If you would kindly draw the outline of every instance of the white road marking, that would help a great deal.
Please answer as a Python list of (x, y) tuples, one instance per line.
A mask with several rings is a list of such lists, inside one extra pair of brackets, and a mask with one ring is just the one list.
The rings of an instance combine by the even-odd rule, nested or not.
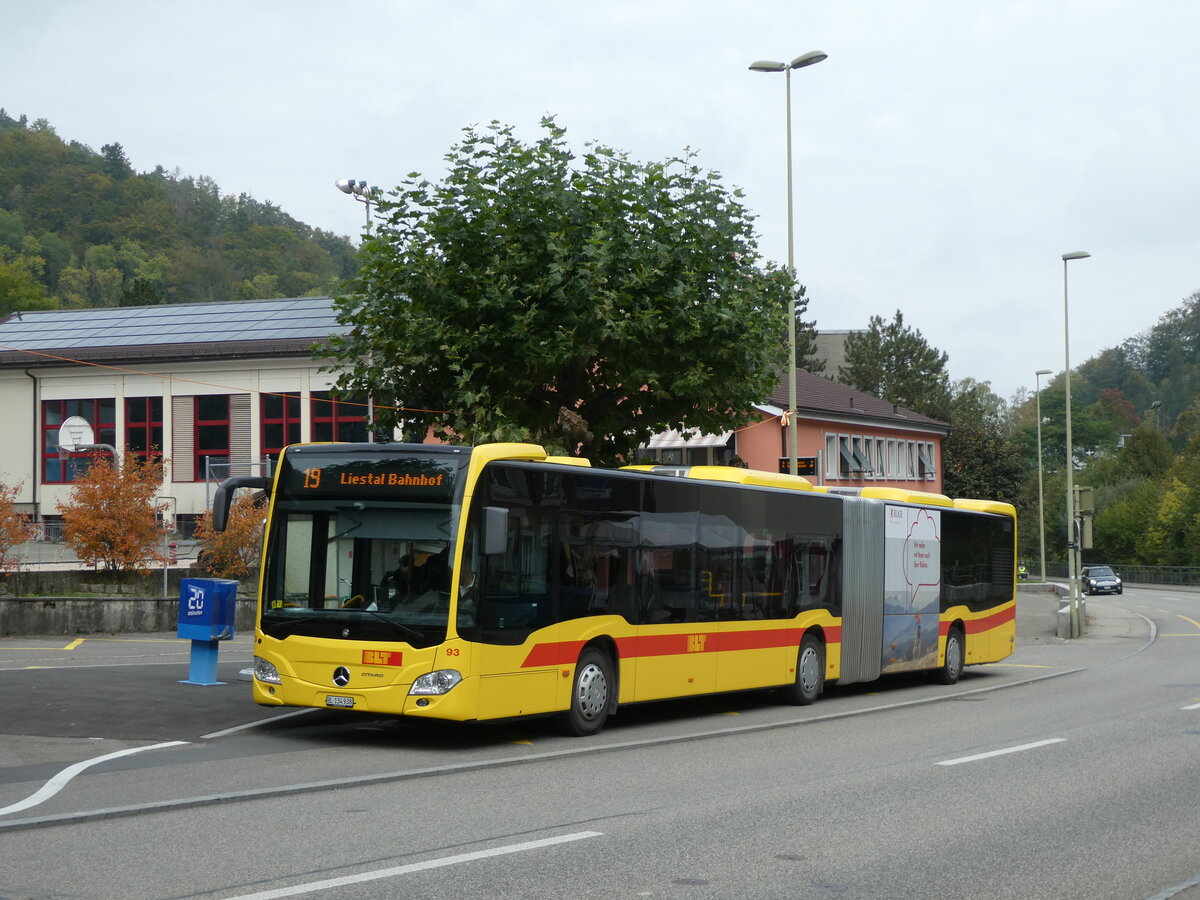
[(0, 816), (22, 811), (45, 802), (63, 789), (69, 781), (86, 769), (110, 760), (146, 751), (184, 745), (189, 742), (172, 741), (147, 746), (131, 748), (111, 753), (89, 760), (82, 761), (68, 767), (53, 777), (40, 789), (24, 800), (0, 809)]
[(305, 708), (236, 726), (221, 731), (205, 734), (200, 736), (202, 740), (209, 740), (268, 724), (277, 721), (309, 713), (315, 712), (317, 708)]
[(342, 877), (233, 897), (228, 900), (273, 900), (357, 884), (504, 855), (534, 850), (603, 835), (599, 832), (585, 831), (532, 841), (476, 851)]
[(1067, 739), (1055, 738), (1026, 744), (944, 761), (939, 761), (936, 765), (951, 766), (1023, 751), (1062, 742)]
[(1183, 707), (1180, 709), (1189, 711), (1192, 710), (1200, 709), (1200, 703), (1195, 704)]

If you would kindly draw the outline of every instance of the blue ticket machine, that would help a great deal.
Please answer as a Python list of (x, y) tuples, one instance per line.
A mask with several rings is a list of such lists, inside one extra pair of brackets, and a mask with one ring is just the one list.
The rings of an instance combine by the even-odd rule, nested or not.
[(177, 637), (192, 640), (189, 677), (180, 683), (208, 685), (222, 684), (215, 679), (219, 641), (234, 637), (237, 581), (225, 579), (189, 579), (181, 580)]

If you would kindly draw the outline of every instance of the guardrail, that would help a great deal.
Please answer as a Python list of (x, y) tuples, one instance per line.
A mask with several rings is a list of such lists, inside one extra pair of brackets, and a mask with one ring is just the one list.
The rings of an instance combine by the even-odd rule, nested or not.
[[(1200, 567), (1184, 566), (1151, 566), (1111, 564), (1112, 569), (1127, 583), (1153, 584), (1184, 586), (1200, 586)], [(1066, 562), (1048, 562), (1046, 568), (1047, 578), (1068, 578)]]

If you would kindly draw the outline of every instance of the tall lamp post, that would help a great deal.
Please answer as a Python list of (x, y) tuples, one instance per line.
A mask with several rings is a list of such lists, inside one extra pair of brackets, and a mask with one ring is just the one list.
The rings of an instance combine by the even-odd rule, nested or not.
[(1063, 254), (1064, 310), (1065, 402), (1066, 458), (1066, 491), (1067, 545), (1069, 588), (1069, 601), (1072, 639), (1082, 636), (1083, 624), (1080, 614), (1080, 601), (1078, 577), (1078, 538), (1076, 528), (1073, 476), (1073, 446), (1071, 412), (1071, 372), (1069, 352), (1069, 315), (1067, 270), (1069, 261), (1090, 258), (1090, 253), (1081, 250)]
[(1043, 474), (1042, 438), (1042, 419), (1040, 411), (1040, 376), (1052, 374), (1050, 369), (1040, 369), (1035, 372), (1035, 378), (1037, 386), (1036, 397), (1037, 431), (1038, 481), (1039, 537), (1040, 569), (1040, 580), (1045, 584), (1046, 578), (1044, 527)]
[(371, 222), (371, 216), (370, 212), (372, 203), (376, 202), (380, 189), (376, 186), (368, 186), (366, 180), (342, 179), (335, 182), (336, 187), (344, 193), (349, 194), (356, 200), (364, 203), (366, 208), (366, 231), (370, 232)]
[(790, 74), (792, 70), (810, 66), (827, 59), (827, 54), (820, 51), (810, 51), (787, 63), (768, 60), (759, 60), (750, 65), (750, 70), (760, 72), (784, 72), (786, 76), (786, 127), (788, 270), (791, 281), (788, 306), (789, 330), (789, 369), (788, 376), (789, 408), (787, 415), (789, 470), (792, 475), (798, 475), (798, 431), (796, 419), (797, 391), (796, 366), (797, 367), (794, 247), (793, 239), (792, 140), (790, 86)]

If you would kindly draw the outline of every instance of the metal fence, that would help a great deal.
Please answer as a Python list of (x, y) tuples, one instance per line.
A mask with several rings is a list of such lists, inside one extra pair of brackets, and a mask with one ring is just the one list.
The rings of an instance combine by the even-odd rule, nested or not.
[(205, 507), (211, 507), (213, 494), (220, 483), (230, 476), (259, 475), (270, 478), (273, 472), (273, 461), (271, 457), (267, 456), (256, 462), (231, 463), (226, 459), (216, 459), (209, 457), (205, 459)]
[[(1200, 586), (1200, 567), (1174, 566), (1146, 566), (1113, 564), (1112, 569), (1127, 583), (1154, 584), (1184, 586)], [(1045, 565), (1047, 578), (1068, 579), (1066, 562), (1049, 562)]]

